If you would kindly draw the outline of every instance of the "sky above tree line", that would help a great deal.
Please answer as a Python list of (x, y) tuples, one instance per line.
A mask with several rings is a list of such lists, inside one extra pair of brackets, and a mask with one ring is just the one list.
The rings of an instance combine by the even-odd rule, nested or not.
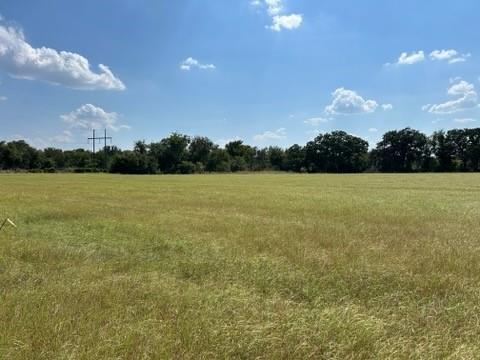
[(135, 140), (155, 141), (175, 131), (191, 135), (206, 135), (221, 146), (234, 138), (256, 146), (303, 144), (317, 134), (339, 129), (364, 138), (373, 146), (385, 131), (409, 126), (427, 133), (440, 129), (480, 127), (480, 105), (477, 89), (480, 85), (480, 44), (477, 39), (480, 4), (477, 0), (442, 1), (346, 0), (333, 1), (293, 0), (85, 0), (81, 1), (45, 0), (3, 0), (0, 5), (0, 138), (6, 140), (25, 139), (36, 147), (87, 148), (91, 128), (108, 129), (117, 146), (131, 148)]

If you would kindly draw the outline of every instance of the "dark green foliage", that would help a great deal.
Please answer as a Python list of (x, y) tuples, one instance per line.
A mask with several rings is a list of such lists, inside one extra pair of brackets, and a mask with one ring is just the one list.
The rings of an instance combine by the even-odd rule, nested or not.
[(273, 170), (284, 170), (285, 153), (283, 149), (275, 146), (276, 147), (269, 147), (267, 150), (267, 155), (270, 165)]
[(190, 161), (194, 163), (201, 163), (205, 164), (208, 162), (209, 156), (213, 149), (217, 147), (209, 138), (205, 137), (201, 137), (197, 136), (192, 139), (189, 145), (188, 150), (188, 156)]
[(376, 166), (380, 171), (389, 172), (408, 172), (425, 170), (426, 166), (429, 162), (430, 154), (429, 142), (427, 136), (414, 129), (408, 128), (397, 131), (391, 131), (384, 134), (382, 141), (377, 144), (377, 148), (375, 153), (376, 161)]
[(306, 164), (310, 172), (324, 172), (345, 173), (362, 172), (367, 168), (368, 142), (360, 138), (350, 135), (343, 131), (335, 131), (329, 134), (320, 134), (312, 141), (307, 144), (306, 149)]
[(210, 172), (230, 172), (231, 170), (230, 158), (228, 153), (225, 149), (216, 149), (212, 150), (207, 161), (206, 170)]
[(98, 151), (94, 157), (90, 151), (82, 149), (68, 150), (49, 148), (42, 150), (35, 149), (23, 141), (0, 142), (0, 170), (43, 172), (68, 171), (81, 172), (93, 172), (102, 171), (106, 168), (113, 173), (147, 174), (162, 173), (187, 174), (209, 172), (227, 172), (277, 170), (297, 172), (312, 172), (353, 173), (367, 170), (384, 172), (457, 171), (480, 171), (480, 129), (455, 129), (447, 131), (436, 131), (431, 137), (411, 128), (387, 132), (375, 149), (368, 150), (368, 142), (341, 130), (319, 135), (303, 147), (296, 144), (285, 150), (276, 146), (265, 148), (250, 147), (239, 140), (230, 142), (221, 148), (206, 137), (191, 137), (178, 133), (174, 133), (158, 142), (148, 144), (143, 141), (136, 141), (133, 150), (122, 151), (114, 145)]
[(285, 170), (296, 172), (301, 172), (306, 169), (305, 154), (306, 156), (305, 148), (304, 148), (296, 144), (288, 148), (285, 152)]
[(150, 174), (155, 172), (155, 167), (153, 162), (148, 158), (146, 154), (142, 154), (138, 152), (134, 151), (125, 151), (120, 154), (115, 155), (111, 164), (110, 168), (110, 172), (114, 173), (133, 174)]

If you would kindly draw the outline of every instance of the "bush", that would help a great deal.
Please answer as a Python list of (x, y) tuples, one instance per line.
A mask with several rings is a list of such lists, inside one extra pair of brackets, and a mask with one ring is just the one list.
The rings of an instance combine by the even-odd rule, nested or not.
[(178, 166), (178, 172), (181, 174), (191, 174), (195, 173), (196, 167), (196, 165), (189, 161), (182, 161)]

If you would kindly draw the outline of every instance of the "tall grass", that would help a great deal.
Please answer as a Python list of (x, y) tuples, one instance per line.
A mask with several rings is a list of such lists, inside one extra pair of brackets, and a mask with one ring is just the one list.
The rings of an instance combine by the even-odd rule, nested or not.
[(480, 174), (368, 175), (291, 175), (285, 174), (176, 176), (44, 175), (0, 175), (0, 218), (9, 216), (19, 226), (0, 232), (0, 359), (209, 359), (218, 358), (407, 359), (472, 359), (480, 357)]

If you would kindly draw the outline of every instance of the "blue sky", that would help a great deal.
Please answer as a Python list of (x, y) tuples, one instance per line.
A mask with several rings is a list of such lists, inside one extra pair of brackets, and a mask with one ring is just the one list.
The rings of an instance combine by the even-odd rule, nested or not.
[(480, 126), (480, 103), (477, 92), (480, 85), (480, 45), (478, 41), (480, 4), (477, 0), (439, 1), (349, 0), (325, 1), (303, 0), (89, 0), (76, 1), (51, 0), (2, 0), (0, 11), (0, 139), (25, 138), (37, 147), (54, 146), (66, 148), (88, 147), (86, 138), (91, 128), (108, 128), (116, 145), (129, 149), (136, 139), (157, 140), (176, 130), (191, 135), (205, 135), (219, 143), (238, 138), (256, 146), (303, 144), (319, 132), (341, 129), (365, 138), (373, 145), (385, 131), (410, 126), (429, 133), (437, 129)]

